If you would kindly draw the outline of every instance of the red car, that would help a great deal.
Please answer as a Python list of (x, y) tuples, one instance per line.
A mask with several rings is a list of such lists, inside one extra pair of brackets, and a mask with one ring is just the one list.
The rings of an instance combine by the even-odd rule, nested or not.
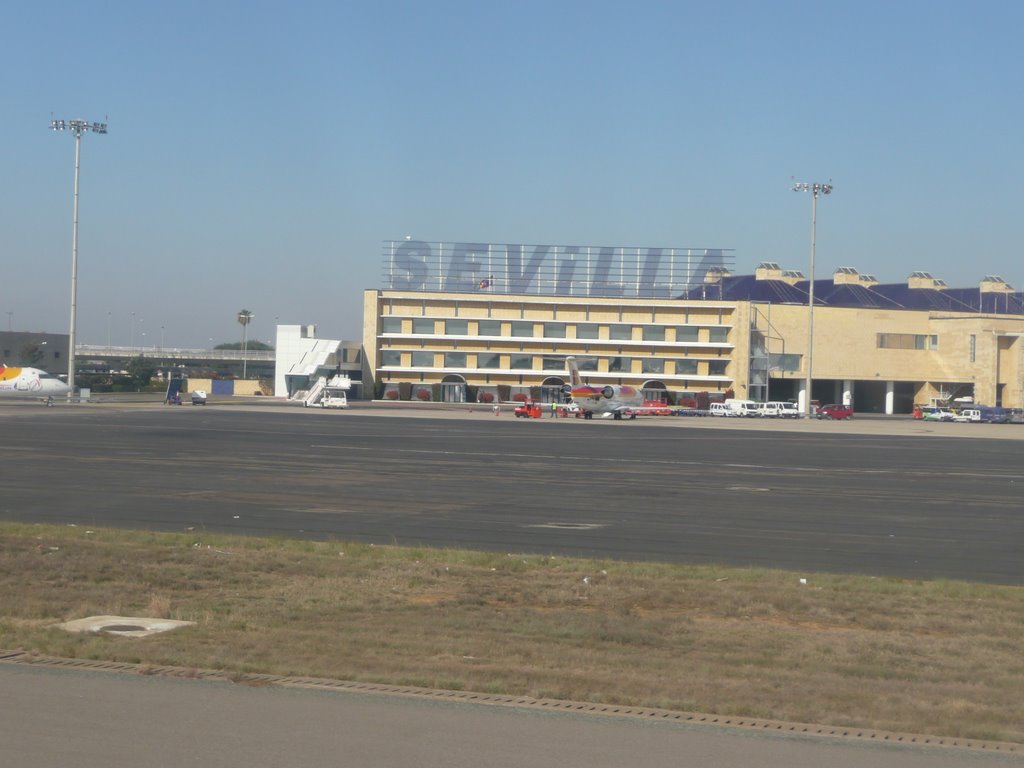
[(854, 412), (852, 407), (840, 404), (828, 404), (817, 407), (817, 418), (825, 418), (837, 420), (849, 419), (853, 417)]

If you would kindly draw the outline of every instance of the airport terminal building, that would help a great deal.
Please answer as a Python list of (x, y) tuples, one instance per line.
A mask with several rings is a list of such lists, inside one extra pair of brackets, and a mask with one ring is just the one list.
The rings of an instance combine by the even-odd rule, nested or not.
[(813, 401), (852, 403), (859, 412), (909, 413), (915, 403), (967, 397), (988, 405), (1024, 407), (1024, 296), (998, 277), (986, 276), (975, 288), (952, 288), (926, 272), (916, 272), (901, 283), (886, 284), (846, 266), (814, 284), (813, 332), (809, 320), (809, 282), (803, 274), (764, 262), (750, 275), (736, 275), (730, 250), (709, 248), (656, 248), (439, 243), (408, 240), (384, 242), (382, 289), (364, 291), (364, 387), (378, 399), (503, 403), (519, 395), (558, 401), (567, 378), (565, 357), (573, 355), (590, 384), (631, 384), (644, 390), (647, 399), (678, 403), (702, 397), (805, 401), (809, 338), (813, 338)]

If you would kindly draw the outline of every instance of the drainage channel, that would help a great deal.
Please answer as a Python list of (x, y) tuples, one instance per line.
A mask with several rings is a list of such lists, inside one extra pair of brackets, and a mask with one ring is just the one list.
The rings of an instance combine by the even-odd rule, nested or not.
[(468, 703), (630, 718), (725, 728), (734, 728), (805, 737), (819, 737), (878, 743), (1019, 755), (1024, 753), (1024, 745), (1006, 742), (910, 734), (863, 728), (850, 728), (649, 708), (514, 696), (346, 681), (309, 677), (282, 676), (252, 673), (240, 673), (146, 664), (40, 656), (20, 651), (0, 649), (0, 663), (77, 669), (221, 681), (254, 686), (272, 686), (404, 696), (428, 699), (443, 699)]

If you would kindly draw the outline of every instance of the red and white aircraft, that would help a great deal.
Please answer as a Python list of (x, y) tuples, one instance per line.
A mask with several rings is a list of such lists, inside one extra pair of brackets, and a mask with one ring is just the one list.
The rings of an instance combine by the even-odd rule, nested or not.
[(566, 360), (570, 380), (570, 384), (563, 387), (563, 392), (570, 395), (583, 412), (584, 418), (589, 419), (596, 413), (606, 418), (610, 416), (615, 419), (622, 419), (624, 415), (634, 419), (638, 413), (647, 410), (643, 405), (643, 395), (639, 389), (630, 385), (617, 385), (591, 386), (582, 381), (575, 358), (569, 355)]

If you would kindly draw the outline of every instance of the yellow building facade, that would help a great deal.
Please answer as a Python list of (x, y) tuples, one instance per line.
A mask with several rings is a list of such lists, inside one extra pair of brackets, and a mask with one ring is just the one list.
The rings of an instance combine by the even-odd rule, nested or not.
[[(433, 290), (366, 290), (364, 296), (365, 389), (377, 398), (483, 402), (507, 401), (527, 396), (547, 401), (558, 400), (567, 378), (565, 357), (575, 356), (585, 379), (594, 384), (631, 384), (644, 390), (648, 399), (687, 404), (694, 399), (790, 400), (805, 403), (810, 323), (807, 303), (779, 290), (780, 300), (765, 300), (765, 289), (798, 286), (802, 275), (761, 268), (747, 280), (749, 298), (729, 300), (730, 291), (715, 283), (731, 279), (726, 271), (706, 274), (698, 298), (585, 297)], [(979, 302), (979, 311), (868, 306), (815, 305), (813, 316), (813, 401), (850, 403), (859, 412), (910, 413), (914, 404), (970, 397), (982, 404), (1024, 408), (1024, 313), (999, 310), (999, 302)], [(845, 268), (814, 290), (846, 289), (851, 281), (859, 292), (877, 284)], [(942, 299), (940, 281), (916, 288), (912, 278), (902, 289), (930, 291)], [(990, 292), (1013, 290), (997, 281)], [(984, 282), (977, 294), (987, 299)]]

